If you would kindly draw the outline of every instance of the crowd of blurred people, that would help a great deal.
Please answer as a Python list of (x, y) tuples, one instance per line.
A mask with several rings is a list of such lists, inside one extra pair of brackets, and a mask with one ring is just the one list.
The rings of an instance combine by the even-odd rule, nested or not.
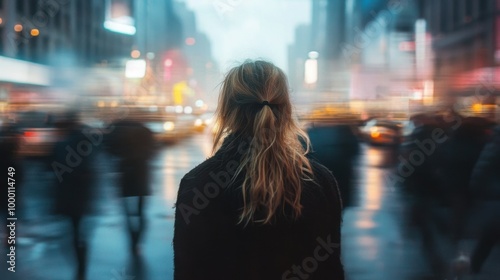
[[(400, 147), (400, 160), (395, 173), (404, 176), (399, 177), (408, 200), (409, 220), (421, 237), (423, 252), (433, 271), (438, 277), (447, 277), (467, 273), (469, 269), (475, 273), (479, 273), (482, 265), (500, 235), (498, 231), (500, 220), (498, 216), (500, 203), (500, 182), (497, 171), (500, 166), (500, 128), (493, 122), (477, 117), (465, 117), (451, 110), (443, 114), (420, 114), (412, 117), (415, 128), (404, 146)], [(472, 254), (463, 246), (463, 240), (478, 240), (477, 245)]]
[[(134, 257), (140, 257), (140, 242), (147, 222), (144, 213), (145, 201), (144, 197), (151, 194), (149, 183), (149, 162), (155, 151), (154, 138), (152, 132), (145, 126), (132, 117), (116, 120), (108, 123), (104, 129), (96, 129), (82, 123), (77, 112), (71, 111), (60, 116), (57, 120), (48, 119), (56, 129), (56, 141), (47, 155), (38, 159), (44, 163), (46, 173), (50, 174), (51, 182), (50, 195), (53, 214), (65, 219), (69, 225), (72, 242), (72, 250), (77, 261), (75, 279), (85, 279), (87, 268), (89, 238), (91, 233), (91, 227), (86, 218), (91, 215), (96, 213), (96, 199), (98, 195), (96, 162), (98, 154), (104, 152), (105, 156), (115, 159), (118, 163), (116, 168), (119, 175), (117, 184), (119, 188), (119, 194), (123, 199), (123, 209), (127, 222), (129, 234), (131, 252)], [(17, 192), (22, 188), (23, 174), (19, 146), (22, 138), (22, 134), (14, 123), (9, 123), (2, 128), (0, 138), (0, 154), (2, 170), (6, 171), (10, 166), (16, 169)], [(2, 216), (7, 216), (7, 190), (1, 193), (0, 207)]]

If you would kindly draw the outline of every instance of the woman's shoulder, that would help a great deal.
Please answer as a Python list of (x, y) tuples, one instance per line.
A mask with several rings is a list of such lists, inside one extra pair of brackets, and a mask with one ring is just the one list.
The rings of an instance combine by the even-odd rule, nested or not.
[(233, 174), (236, 168), (239, 166), (241, 153), (237, 152), (237, 144), (232, 143), (231, 147), (226, 147), (230, 145), (228, 145), (226, 141), (223, 147), (220, 148), (215, 154), (196, 166), (187, 173), (186, 173), (182, 179), (185, 182), (194, 180), (199, 183), (199, 181), (210, 178), (210, 174), (214, 174), (220, 172), (221, 170)]
[(217, 156), (213, 156), (208, 158), (202, 162), (185, 174), (182, 178), (180, 182), (179, 191), (179, 195), (189, 192), (193, 189), (204, 185), (209, 182), (213, 181), (213, 177), (217, 176), (213, 174), (218, 174), (222, 166), (224, 166), (224, 162)]
[[(321, 193), (327, 196), (330, 201), (334, 202), (338, 202), (342, 205), (340, 192), (338, 184), (336, 179), (333, 173), (326, 167), (318, 162), (314, 160), (310, 160), (311, 165), (314, 175), (314, 180), (316, 184), (320, 186)], [(311, 188), (308, 188), (310, 192)]]
[(183, 176), (182, 180), (189, 180), (198, 179), (209, 173), (215, 169), (221, 164), (219, 159), (216, 157), (210, 157), (208, 158), (207, 158), (202, 162), (193, 168)]
[(314, 174), (315, 180), (323, 182), (329, 184), (337, 185), (336, 180), (332, 172), (326, 167), (317, 161), (313, 159), (310, 159), (310, 163)]

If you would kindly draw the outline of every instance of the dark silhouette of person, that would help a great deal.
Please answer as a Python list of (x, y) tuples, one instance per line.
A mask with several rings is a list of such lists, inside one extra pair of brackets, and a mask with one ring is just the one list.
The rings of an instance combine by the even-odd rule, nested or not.
[(500, 240), (500, 173), (498, 172), (500, 169), (500, 126), (497, 126), (493, 131), (492, 139), (483, 149), (471, 175), (470, 191), (475, 199), (477, 208), (479, 207), (481, 216), (485, 217), (485, 223), (482, 227), (480, 237), (471, 257), (471, 270), (475, 273), (479, 273), (484, 263), (488, 257), (492, 249)]
[(56, 201), (55, 206), (56, 213), (61, 215), (70, 219), (72, 228), (72, 240), (78, 263), (77, 274), (77, 279), (85, 279), (87, 263), (87, 259), (89, 227), (84, 225), (84, 217), (89, 214), (92, 209), (92, 199), (95, 188), (96, 175), (94, 167), (94, 148), (83, 133), (88, 127), (79, 123), (76, 113), (70, 112), (65, 116), (64, 120), (57, 122), (56, 126), (59, 130), (60, 140), (55, 144), (50, 162), (50, 167), (54, 175), (54, 180), (56, 185), (55, 194)]
[(487, 141), (486, 131), (491, 128), (492, 124), (480, 118), (474, 117), (467, 117), (462, 119), (462, 124), (453, 131), (449, 140), (444, 143), (446, 154), (444, 155), (442, 164), (444, 173), (441, 180), (446, 191), (449, 203), (453, 213), (451, 230), (454, 243), (457, 243), (463, 237), (465, 229), (465, 219), (468, 214), (472, 201), (471, 196), (471, 191), (469, 187), (473, 170)]
[(321, 123), (317, 122), (307, 130), (313, 150), (310, 156), (322, 164), (334, 173), (342, 196), (342, 201), (345, 209), (353, 204), (353, 182), (355, 172), (354, 168), (354, 164), (359, 152), (359, 142), (352, 130), (350, 124), (335, 124)]
[(412, 154), (415, 158), (415, 151), (419, 151), (423, 146), (426, 150), (425, 159), (418, 165), (412, 165), (412, 169), (408, 169), (403, 161), (399, 162), (398, 170), (404, 170), (408, 172), (408, 175), (403, 182), (403, 192), (406, 198), (409, 212), (409, 221), (421, 238), (422, 245), (422, 251), (434, 274), (439, 277), (444, 277), (449, 274), (449, 267), (448, 258), (440, 245), (443, 243), (442, 238), (447, 235), (445, 221), (450, 220), (442, 215), (450, 206), (449, 195), (441, 182), (438, 170), (441, 165), (444, 148), (445, 143), (430, 142), (434, 131), (439, 131), (443, 129), (443, 123), (435, 122), (432, 116), (420, 115), (414, 119), (416, 126), (410, 137), (412, 141), (405, 145), (402, 154), (406, 162), (410, 162)]
[(132, 252), (136, 255), (139, 253), (139, 243), (146, 226), (146, 219), (144, 214), (145, 202), (145, 197), (151, 194), (149, 171), (149, 161), (154, 153), (154, 145), (155, 143), (153, 133), (141, 123), (132, 119), (122, 119), (112, 123), (110, 128), (111, 132), (107, 136), (106, 142), (110, 153), (118, 158), (119, 182), (121, 194), (125, 198), (124, 206), (130, 238)]
[(342, 206), (339, 189), (332, 174), (326, 167), (307, 157), (310, 145), (307, 134), (298, 126), (293, 117), (286, 76), (279, 68), (270, 63), (262, 61), (248, 61), (229, 71), (224, 81), (216, 114), (219, 125), (215, 134), (214, 155), (186, 174), (181, 181), (177, 196), (173, 245), (174, 249), (174, 280), (226, 279), (250, 280), (291, 279), (344, 279), (344, 272), (341, 260), (341, 218)]

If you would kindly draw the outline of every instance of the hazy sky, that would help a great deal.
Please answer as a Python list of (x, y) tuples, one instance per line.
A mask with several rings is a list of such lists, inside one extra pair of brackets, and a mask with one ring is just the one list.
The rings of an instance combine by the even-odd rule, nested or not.
[(287, 45), (294, 41), (294, 30), (298, 24), (310, 22), (311, 13), (310, 0), (185, 0), (190, 8), (196, 13), (198, 29), (208, 35), (211, 41), (213, 54), (215, 58), (219, 63), (222, 71), (225, 71), (248, 58), (262, 58), (270, 61), (287, 71)]

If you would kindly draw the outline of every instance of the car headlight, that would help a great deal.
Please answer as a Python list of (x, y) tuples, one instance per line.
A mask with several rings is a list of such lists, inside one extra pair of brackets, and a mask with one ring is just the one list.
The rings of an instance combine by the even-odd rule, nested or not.
[(379, 128), (373, 127), (370, 130), (370, 136), (373, 138), (378, 138), (380, 135), (380, 131), (377, 129)]
[(174, 130), (175, 126), (174, 122), (168, 121), (164, 123), (163, 127), (165, 131), (170, 131)]
[(193, 110), (191, 106), (187, 106), (183, 108), (185, 109), (183, 110), (185, 114), (192, 114)]

